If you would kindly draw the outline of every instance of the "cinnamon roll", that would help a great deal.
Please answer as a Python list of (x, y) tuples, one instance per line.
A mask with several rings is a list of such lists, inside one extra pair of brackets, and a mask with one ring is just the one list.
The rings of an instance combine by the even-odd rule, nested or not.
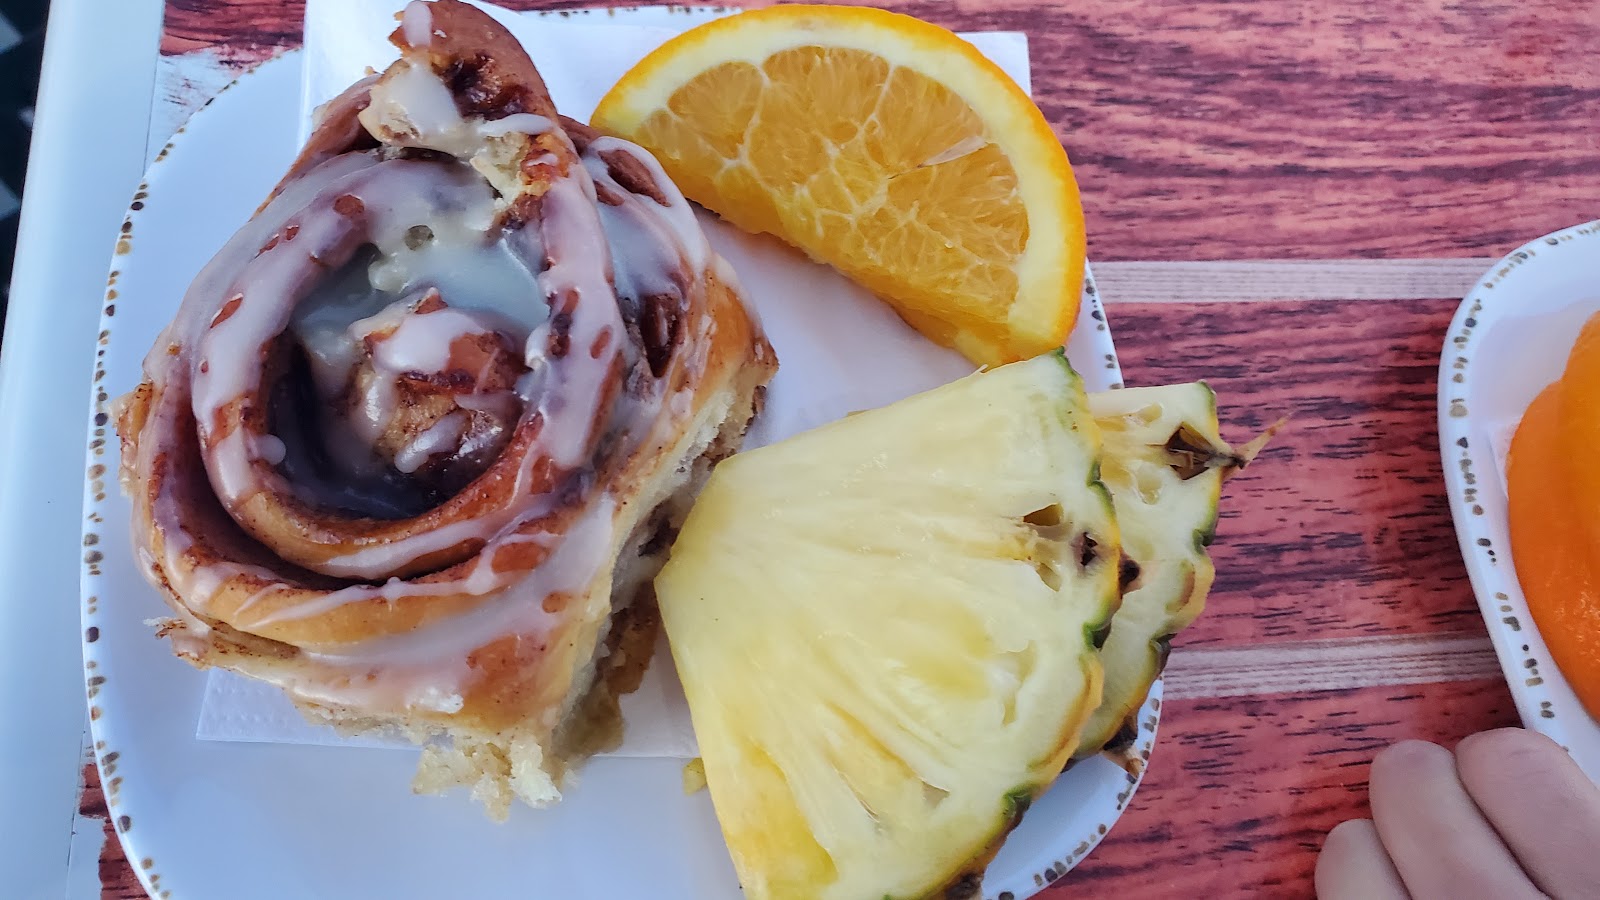
[(503, 818), (513, 797), (537, 806), (556, 801), (568, 766), (614, 739), (615, 696), (636, 684), (655, 638), (652, 580), (691, 494), (711, 463), (737, 449), (777, 363), (727, 268), (709, 247), (690, 206), (648, 152), (559, 116), (530, 58), (490, 17), (457, 0), (408, 5), (392, 37), (402, 57), (321, 108), (315, 133), (267, 200), (200, 273), (145, 361), (143, 382), (118, 402), (122, 484), (133, 500), (136, 555), (174, 612), (159, 631), (193, 665), (228, 669), (281, 686), (308, 716), (351, 732), (393, 728), (425, 746), (417, 790), (468, 785), (494, 816)]

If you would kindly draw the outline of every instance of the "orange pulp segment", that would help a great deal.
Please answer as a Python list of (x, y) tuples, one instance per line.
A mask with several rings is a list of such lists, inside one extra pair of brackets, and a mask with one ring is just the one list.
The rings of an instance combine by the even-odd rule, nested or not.
[(743, 230), (775, 235), (872, 290), (921, 333), (985, 366), (1033, 357), (1061, 346), (1076, 320), (1084, 270), (1084, 227), (1078, 192), (1066, 152), (1042, 114), (1022, 89), (971, 44), (945, 29), (907, 16), (861, 7), (786, 5), (737, 14), (688, 31), (657, 49), (626, 74), (601, 102), (593, 118), (597, 128), (642, 144), (654, 153), (685, 194)]
[(1568, 359), (1560, 390), (1560, 430), (1558, 441), (1563, 451), (1563, 462), (1580, 527), (1590, 542), (1589, 557), (1600, 561), (1600, 468), (1595, 457), (1600, 453), (1600, 312), (1589, 318), (1581, 330)]
[(1600, 720), (1600, 584), (1584, 519), (1594, 520), (1595, 511), (1580, 511), (1562, 441), (1567, 424), (1563, 398), (1570, 385), (1560, 381), (1546, 388), (1529, 407), (1514, 434), (1507, 462), (1510, 533), (1517, 577), (1534, 620), (1555, 664), (1591, 715)]

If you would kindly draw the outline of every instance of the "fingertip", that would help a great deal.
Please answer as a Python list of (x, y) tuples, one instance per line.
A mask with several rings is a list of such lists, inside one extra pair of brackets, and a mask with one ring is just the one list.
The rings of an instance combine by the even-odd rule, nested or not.
[(1346, 820), (1340, 823), (1330, 830), (1323, 843), (1322, 854), (1340, 854), (1354, 845), (1366, 845), (1369, 840), (1375, 840), (1377, 835), (1374, 821), (1367, 818)]
[(1544, 754), (1565, 753), (1555, 741), (1540, 733), (1519, 727), (1504, 727), (1468, 735), (1459, 742), (1456, 749), (1457, 759), (1487, 757), (1496, 759), (1530, 753)]
[(1518, 728), (1503, 728), (1467, 736), (1456, 747), (1456, 770), (1473, 802), (1508, 846), (1529, 878), (1549, 896), (1599, 896), (1585, 889), (1600, 885), (1600, 863), (1592, 849), (1600, 844), (1600, 789), (1591, 783), (1565, 749), (1543, 734)]
[(1407, 762), (1419, 759), (1432, 760), (1446, 750), (1438, 744), (1420, 739), (1405, 739), (1397, 742), (1381, 750), (1375, 757), (1375, 761), (1398, 762)]
[(1396, 743), (1382, 750), (1374, 757), (1371, 767), (1371, 780), (1375, 782), (1393, 779), (1408, 779), (1417, 772), (1432, 769), (1442, 761), (1451, 760), (1451, 755), (1449, 751), (1437, 744), (1417, 739), (1408, 739)]
[(1352, 819), (1338, 824), (1328, 834), (1317, 858), (1313, 874), (1314, 891), (1319, 900), (1403, 900), (1408, 897), (1399, 875), (1383, 847), (1374, 822), (1370, 819)]
[(1492, 777), (1504, 778), (1508, 775), (1526, 775), (1544, 777), (1558, 775), (1572, 763), (1565, 750), (1553, 740), (1540, 733), (1520, 728), (1501, 728), (1469, 735), (1458, 744), (1455, 753), (1457, 767), (1469, 787), (1483, 778)]
[(1372, 762), (1369, 798), (1375, 825), (1385, 853), (1415, 896), (1440, 897), (1475, 896), (1504, 898), (1533, 896), (1531, 884), (1463, 784), (1455, 755), (1443, 747), (1426, 741), (1406, 739), (1380, 752)]
[(1363, 850), (1377, 840), (1376, 829), (1371, 819), (1352, 819), (1340, 823), (1328, 832), (1319, 851), (1314, 868), (1314, 880), (1319, 896), (1328, 896), (1332, 894), (1331, 888)]

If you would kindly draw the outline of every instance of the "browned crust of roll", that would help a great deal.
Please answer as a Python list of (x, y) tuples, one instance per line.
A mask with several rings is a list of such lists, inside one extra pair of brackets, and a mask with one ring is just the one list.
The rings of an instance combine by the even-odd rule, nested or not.
[[(522, 457), (534, 449), (541, 423), (527, 420), (519, 425), (508, 448), (465, 489), (418, 516), (397, 521), (334, 515), (306, 504), (287, 491), (261, 491), (239, 502), (231, 513), (253, 534), (292, 537), (290, 557), (309, 568), (321, 570), (330, 560), (360, 548), (382, 546), (514, 503)], [(401, 65), (425, 65), (447, 85), (462, 116), (492, 120), (530, 112), (556, 122), (559, 117), (538, 71), (520, 44), (487, 15), (458, 0), (436, 0), (428, 6), (433, 31), (425, 48), (409, 44), (402, 24), (389, 37), (402, 53)], [(581, 165), (572, 146), (553, 132), (531, 137), (520, 135), (506, 138), (494, 158), (479, 165), (502, 170), (491, 180), (504, 191), (516, 185), (510, 214), (531, 217), (549, 184)], [(379, 79), (365, 79), (325, 106), (321, 123), (275, 193), (297, 175), (336, 154), (369, 147), (375, 143), (358, 117), (369, 106), (371, 90)], [(482, 543), (464, 541), (438, 550), (397, 575), (404, 576), (472, 562)], [(233, 622), (226, 603), (242, 602), (266, 585), (241, 578), (220, 600), (219, 616)], [(477, 604), (478, 599), (458, 594), (437, 605), (443, 614), (455, 615)], [(302, 600), (300, 593), (278, 595), (260, 609), (264, 616)], [(272, 465), (259, 459), (252, 463), (256, 479), (268, 484), (276, 482)], [(559, 487), (548, 470), (535, 468), (538, 492), (550, 492)], [(230, 421), (218, 428), (223, 433), (237, 426), (259, 434), (264, 425)], [(267, 636), (297, 642), (313, 640), (284, 631)], [(423, 622), (395, 621), (392, 632), (410, 630)], [(261, 410), (263, 405), (246, 403), (228, 410)], [(433, 580), (444, 580), (452, 574), (448, 568)], [(553, 161), (529, 166), (528, 161), (546, 159)]]
[[(680, 314), (706, 342), (702, 353), (689, 352), (681, 327), (666, 370), (655, 373), (667, 390), (689, 390), (688, 423), (661, 414), (628, 453), (605, 463), (603, 487), (621, 502), (615, 517), (615, 568), (588, 586), (593, 598), (565, 598), (565, 602), (602, 601), (591, 613), (568, 616), (535, 644), (519, 635), (487, 643), (470, 656), (476, 679), (455, 712), (413, 709), (393, 714), (295, 698), (308, 715), (356, 732), (391, 726), (419, 742), (446, 733), (459, 745), (443, 783), (481, 774), (491, 813), (502, 813), (526, 763), (558, 780), (564, 758), (603, 749), (615, 741), (616, 697), (636, 687), (657, 628), (648, 589), (678, 523), (711, 465), (737, 449), (778, 361), (733, 285), (722, 282), (714, 265), (706, 272), (684, 274), (692, 289)], [(269, 570), (272, 578), (242, 572), (220, 584), (204, 618), (189, 609), (158, 561), (167, 558), (163, 528), (149, 527), (144, 564), (177, 616), (162, 627), (178, 654), (199, 668), (223, 667), (288, 687), (329, 683), (348, 676), (305, 652), (417, 630), (494, 600), (461, 592), (398, 605), (380, 597), (348, 603), (313, 616), (263, 624), (262, 620), (349, 583), (286, 564), (245, 532), (211, 492), (197, 441), (179, 439), (151, 458), (142, 473), (130, 467), (162, 388), (147, 380), (116, 403), (115, 424), (122, 441), (123, 483), (147, 524), (165, 482), (199, 527), (177, 565), (190, 571), (221, 562), (238, 562)], [(542, 81), (520, 45), (488, 17), (458, 0), (433, 0), (433, 38), (424, 51), (428, 65), (456, 90), (462, 113), (492, 119), (527, 111), (558, 120)], [(274, 192), (311, 168), (341, 153), (378, 146), (360, 120), (376, 78), (361, 81), (324, 107), (317, 130)], [(566, 167), (581, 165), (571, 146), (552, 133), (536, 139), (559, 160), (555, 172), (522, 166), (522, 188), (537, 203), (542, 186)], [(664, 202), (648, 171), (624, 153), (606, 159), (623, 188)], [(560, 535), (588, 510), (583, 497), (575, 494), (539, 521), (543, 530)], [(459, 502), (486, 502), (496, 490), (511, 491), (510, 479), (493, 468)], [(457, 580), (472, 558), (413, 581)], [(588, 145), (598, 133), (563, 119), (578, 149)], [(177, 428), (193, 435), (195, 423), (185, 407)], [(522, 786), (513, 791), (531, 802), (540, 798), (539, 788)], [(596, 665), (595, 647), (608, 647), (610, 662)], [(410, 56), (402, 26), (391, 38)], [(263, 599), (261, 590), (277, 583), (289, 587)], [(531, 561), (519, 558), (505, 567), (521, 569)], [(523, 146), (524, 155), (544, 155), (536, 148)]]
[[(530, 112), (556, 120), (557, 114), (541, 76), (519, 42), (484, 13), (459, 0), (433, 0), (430, 4), (434, 39), (425, 51), (417, 52), (406, 40), (403, 27), (397, 27), (388, 38), (405, 56), (425, 58), (434, 72), (442, 77), (458, 96), (458, 107), (463, 113), (493, 120), (521, 112)], [(379, 76), (375, 75), (362, 79), (319, 108), (317, 125), (307, 142), (271, 194), (269, 200), (287, 184), (324, 161), (343, 153), (376, 148), (379, 144), (357, 119), (368, 106), (371, 88)]]
[[(422, 51), (431, 66), (456, 96), (463, 114), (492, 120), (528, 111), (555, 120), (557, 113), (544, 82), (522, 45), (493, 19), (461, 0), (434, 0), (429, 4), (434, 38)], [(418, 50), (407, 41), (403, 27), (398, 27), (388, 39), (408, 55)]]
[[(269, 582), (250, 576), (239, 576), (221, 587), (212, 605), (219, 615), (205, 619), (223, 638), (215, 653), (198, 651), (191, 660), (201, 666), (234, 664), (241, 653), (264, 652), (277, 660), (299, 654), (299, 646), (335, 646), (398, 630), (421, 627), (467, 608), (448, 597), (429, 598), (428, 602), (395, 607), (379, 599), (352, 603), (322, 616), (283, 622), (273, 627), (246, 631), (228, 624), (228, 611), (236, 609)], [(746, 312), (739, 296), (710, 273), (706, 280), (706, 313), (716, 323), (702, 372), (684, 373), (694, 384), (692, 407), (699, 411), (726, 401), (734, 414), (739, 406), (753, 406), (755, 391), (775, 371), (776, 358)], [(469, 695), (462, 713), (436, 717), (442, 722), (474, 717), (501, 725), (514, 722), (525, 709), (565, 693), (564, 672), (571, 672), (577, 651), (593, 642), (571, 630), (583, 627), (581, 620), (568, 620), (569, 632), (552, 632), (547, 645), (531, 658), (508, 646), (486, 648), (477, 661), (484, 682), (498, 686), (490, 692)], [(651, 496), (650, 480), (671, 475), (687, 448), (679, 447), (663, 421), (661, 430), (646, 437), (637, 455), (626, 463), (626, 474), (608, 486), (615, 496), (644, 499)], [(244, 535), (212, 498), (214, 527), (188, 554), (196, 566), (229, 559), (247, 561), (283, 574), (283, 564)], [(141, 389), (130, 394), (118, 429), (141, 423), (154, 392)], [(307, 601), (342, 582), (322, 578), (322, 586), (287, 593), (285, 603)], [(164, 589), (173, 608), (192, 616), (169, 584)], [(575, 505), (562, 515), (574, 519), (580, 511)], [(321, 578), (311, 573), (294, 573), (310, 582)], [(155, 491), (157, 478), (143, 484), (144, 491)], [(192, 502), (206, 505), (208, 497), (195, 497)], [(147, 510), (154, 497), (146, 496), (143, 505)], [(433, 577), (452, 577), (449, 569)], [(465, 598), (476, 605), (484, 598)], [(714, 448), (726, 455), (726, 445)]]

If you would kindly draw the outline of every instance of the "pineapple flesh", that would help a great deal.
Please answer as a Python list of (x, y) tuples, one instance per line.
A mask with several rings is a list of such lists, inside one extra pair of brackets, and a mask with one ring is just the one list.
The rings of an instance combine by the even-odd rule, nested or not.
[(1058, 352), (986, 372), (733, 458), (719, 465), (691, 512), (656, 583), (664, 624), (687, 695), (713, 802), (746, 896), (752, 900), (864, 900), (974, 895), (986, 865), (1028, 805), (1063, 770), (1101, 696), (1100, 638), (1118, 599), (1119, 534), (1110, 499), (1099, 479), (1102, 446), (1079, 378)]
[(1166, 661), (1170, 638), (1193, 621), (1203, 609), (1215, 572), (1206, 550), (1215, 533), (1222, 481), (1245, 462), (1219, 436), (1215, 396), (1208, 386), (1200, 382), (1157, 387), (1133, 388), (1090, 395), (1089, 406), (1103, 436), (1102, 478), (1112, 495), (1125, 555), (1136, 566), (1101, 652), (1105, 675), (1104, 698), (1084, 731), (1077, 757), (1089, 756), (1136, 733), (1136, 715)]

